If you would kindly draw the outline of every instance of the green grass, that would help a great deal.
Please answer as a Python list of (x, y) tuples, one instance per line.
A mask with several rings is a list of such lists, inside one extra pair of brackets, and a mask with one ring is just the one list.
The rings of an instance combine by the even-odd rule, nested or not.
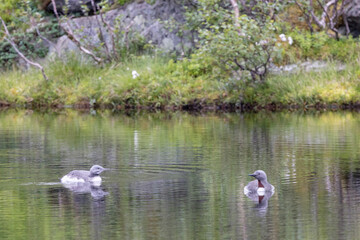
[(299, 72), (294, 74), (274, 75), (269, 78), (265, 86), (262, 86), (255, 90), (257, 93), (252, 96), (251, 101), (261, 105), (265, 105), (271, 103), (275, 103), (281, 105), (289, 105), (312, 106), (319, 104), (325, 105), (332, 104), (336, 104), (340, 105), (345, 104), (352, 104), (360, 102), (360, 68), (357, 63), (349, 64), (347, 66), (344, 70), (337, 70), (336, 65), (330, 63), (328, 68), (323, 70), (320, 72)]
[[(98, 67), (88, 62), (84, 62), (74, 57), (69, 57), (67, 63), (57, 60), (48, 64), (45, 70), (51, 81), (45, 82), (38, 70), (34, 69), (25, 72), (16, 69), (7, 71), (0, 74), (0, 101), (23, 106), (27, 105), (38, 106), (62, 106), (66, 105), (82, 107), (105, 106), (112, 108), (181, 108), (185, 106), (194, 106), (213, 107), (217, 105), (237, 105), (242, 97), (244, 103), (264, 107), (270, 104), (285, 105), (313, 106), (319, 104), (351, 104), (360, 102), (360, 72), (359, 57), (348, 62), (345, 69), (340, 71), (336, 69), (336, 62), (329, 62), (328, 68), (319, 72), (300, 72), (291, 74), (273, 75), (269, 76), (266, 83), (261, 85), (253, 85), (242, 88), (236, 80), (231, 79), (231, 75), (223, 72), (200, 59), (186, 59), (176, 62), (170, 59), (147, 56), (140, 56), (121, 63)], [(140, 76), (133, 80), (132, 73), (135, 69)]]
[[(59, 60), (49, 63), (45, 70), (51, 81), (45, 82), (39, 72), (34, 69), (25, 73), (18, 70), (8, 71), (0, 75), (0, 100), (22, 105), (30, 103), (34, 105), (74, 105), (80, 103), (94, 103), (100, 105), (114, 106), (118, 105), (136, 107), (152, 107), (161, 108), (169, 106), (174, 107), (188, 104), (196, 99), (209, 103), (218, 98), (221, 92), (217, 86), (217, 81), (211, 79), (211, 74), (205, 73), (200, 75), (196, 72), (202, 69), (200, 65), (192, 65), (190, 60), (185, 60), (178, 63), (168, 59), (143, 56), (135, 57), (129, 61), (117, 64), (109, 65), (102, 68), (94, 66), (90, 63), (84, 63), (74, 57), (68, 59), (67, 64)], [(132, 71), (136, 71), (140, 76), (133, 80)]]

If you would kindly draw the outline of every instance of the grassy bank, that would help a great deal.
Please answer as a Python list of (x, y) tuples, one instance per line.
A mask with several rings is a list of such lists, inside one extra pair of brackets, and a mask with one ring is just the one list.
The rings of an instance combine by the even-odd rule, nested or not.
[[(168, 59), (143, 56), (134, 58), (130, 61), (113, 65), (109, 65), (102, 68), (70, 58), (67, 63), (60, 61), (51, 62), (45, 69), (51, 80), (45, 83), (41, 75), (37, 70), (22, 71), (18, 70), (11, 70), (0, 74), (0, 105), (15, 105), (25, 107), (62, 107), (71, 106), (77, 108), (103, 107), (120, 109), (127, 108), (191, 109), (212, 108), (239, 108), (242, 102), (248, 109), (259, 108), (282, 108), (292, 106), (301, 107), (354, 106), (360, 103), (360, 67), (357, 60), (347, 63), (345, 70), (336, 70), (336, 64), (329, 64), (328, 68), (318, 72), (299, 72), (291, 74), (271, 75), (267, 80), (266, 84), (242, 86), (238, 81), (232, 79), (230, 73), (219, 72), (215, 67), (193, 60), (184, 60), (176, 62)], [(133, 78), (133, 71), (138, 73), (137, 77)]]
[(336, 64), (330, 64), (328, 68), (321, 71), (311, 72), (300, 72), (292, 74), (276, 75), (270, 77), (266, 85), (247, 89), (247, 93), (245, 98), (248, 102), (261, 107), (265, 107), (270, 104), (280, 107), (289, 107), (306, 108), (310, 107), (325, 108), (338, 108), (359, 107), (360, 99), (360, 68), (357, 63), (351, 64), (347, 64), (345, 69), (341, 70), (337, 70)]
[[(83, 108), (103, 106), (121, 108), (135, 108), (139, 107), (150, 108), (179, 108), (196, 101), (200, 101), (207, 105), (211, 105), (218, 101), (223, 93), (220, 83), (212, 78), (210, 74), (199, 74), (203, 67), (198, 64), (193, 65), (191, 61), (185, 60), (179, 63), (166, 59), (143, 56), (134, 58), (126, 62), (107, 66), (100, 68), (88, 63), (80, 62), (74, 57), (69, 59), (67, 63), (60, 61), (52, 62), (46, 67), (46, 71), (51, 80), (46, 83), (42, 78), (41, 74), (35, 70), (24, 72), (18, 70), (8, 71), (0, 75), (0, 99), (3, 104), (16, 104), (22, 106), (64, 106), (68, 105)], [(134, 78), (133, 72), (134, 70), (139, 75)]]

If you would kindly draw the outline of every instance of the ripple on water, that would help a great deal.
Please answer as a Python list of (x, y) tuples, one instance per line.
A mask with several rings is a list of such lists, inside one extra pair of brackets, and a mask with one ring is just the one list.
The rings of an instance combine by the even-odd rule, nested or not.
[(197, 165), (191, 164), (146, 164), (142, 165), (133, 165), (135, 171), (136, 170), (141, 170), (145, 172), (160, 173), (173, 173), (190, 172), (194, 172), (204, 170), (203, 165), (201, 164), (195, 164)]
[(19, 185), (24, 186), (35, 185), (42, 186), (48, 186), (61, 185), (61, 182), (29, 182), (27, 183), (23, 183)]

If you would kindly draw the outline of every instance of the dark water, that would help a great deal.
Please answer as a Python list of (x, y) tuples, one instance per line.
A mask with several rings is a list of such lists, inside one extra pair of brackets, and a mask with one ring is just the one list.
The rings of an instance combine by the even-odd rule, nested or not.
[[(0, 112), (0, 239), (360, 239), (360, 114), (348, 112), (299, 114), (295, 113), (221, 114), (192, 115), (184, 113), (164, 114), (141, 114), (129, 115), (106, 112), (91, 115), (68, 110), (57, 113), (42, 113), (12, 110)], [(88, 169), (95, 163), (114, 170), (102, 173), (103, 183), (100, 188), (89, 187), (80, 191), (66, 188), (59, 183), (59, 177), (74, 169)], [(252, 200), (243, 194), (243, 186), (252, 179), (247, 175), (260, 168), (267, 172), (269, 180), (276, 188), (275, 194), (266, 201)]]

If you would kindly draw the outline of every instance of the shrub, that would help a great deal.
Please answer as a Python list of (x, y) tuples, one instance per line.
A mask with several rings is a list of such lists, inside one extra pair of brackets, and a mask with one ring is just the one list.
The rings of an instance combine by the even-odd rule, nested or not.
[(324, 31), (320, 32), (316, 32), (312, 34), (309, 32), (295, 30), (297, 31), (289, 31), (287, 34), (293, 38), (294, 42), (291, 46), (289, 44), (285, 44), (281, 43), (283, 49), (282, 54), (282, 58), (277, 59), (276, 64), (286, 64), (295, 63), (300, 61), (311, 60), (325, 60), (347, 62), (352, 61), (356, 61), (359, 55), (359, 40), (351, 37), (343, 37), (337, 40), (328, 36)]
[[(234, 19), (232, 10), (228, 10), (229, 6), (222, 7), (218, 4), (223, 2), (214, 0), (213, 7), (207, 1), (202, 1), (201, 10), (203, 21), (205, 28), (200, 30), (200, 39), (202, 39), (201, 45), (198, 54), (205, 55), (210, 55), (214, 57), (218, 60), (218, 64), (226, 69), (239, 73), (238, 78), (244, 81), (264, 82), (266, 77), (271, 59), (279, 55), (279, 50), (276, 46), (276, 23), (263, 15), (259, 13), (259, 19), (255, 16), (242, 15), (238, 19)], [(255, 10), (258, 6), (253, 6)], [(211, 14), (215, 10), (216, 14)]]

